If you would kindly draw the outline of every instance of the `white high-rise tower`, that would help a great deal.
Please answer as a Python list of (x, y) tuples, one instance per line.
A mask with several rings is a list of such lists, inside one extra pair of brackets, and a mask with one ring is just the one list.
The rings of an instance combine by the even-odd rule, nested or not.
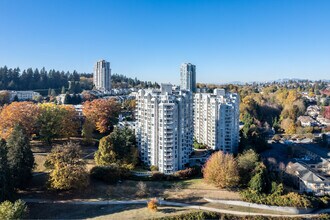
[(111, 74), (110, 63), (104, 60), (100, 60), (95, 64), (94, 69), (93, 81), (96, 89), (99, 90), (106, 92), (111, 90)]
[(196, 92), (196, 66), (190, 63), (183, 63), (180, 68), (181, 84), (180, 88), (183, 90), (187, 90), (192, 92)]
[(196, 93), (194, 96), (194, 135), (197, 142), (205, 144), (214, 150), (220, 150), (229, 153), (237, 153), (239, 141), (239, 111), (240, 99), (237, 93), (227, 93), (222, 89), (215, 89), (213, 94), (209, 93)]
[(182, 169), (184, 169), (189, 162), (189, 157), (192, 152), (193, 138), (193, 98), (191, 92), (184, 90), (172, 89), (172, 85), (163, 83), (160, 90), (151, 89), (145, 90), (143, 89), (138, 92), (136, 99), (137, 103), (136, 116), (137, 120), (136, 127), (136, 134), (141, 160), (148, 166), (154, 165), (159, 167), (159, 171), (166, 174), (170, 174)]

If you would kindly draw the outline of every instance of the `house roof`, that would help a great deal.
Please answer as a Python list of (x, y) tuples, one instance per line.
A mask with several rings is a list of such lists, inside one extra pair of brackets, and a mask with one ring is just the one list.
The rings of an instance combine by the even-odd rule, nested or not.
[(324, 180), (319, 176), (302, 164), (303, 163), (298, 162), (294, 162), (290, 167), (291, 171), (302, 180), (304, 181), (311, 182), (323, 182)]
[(301, 178), (302, 180), (310, 182), (322, 182), (323, 180), (317, 176), (317, 175), (310, 171), (308, 171), (308, 172), (304, 174)]
[(297, 120), (301, 121), (303, 123), (311, 123), (316, 122), (314, 119), (309, 116), (299, 116)]

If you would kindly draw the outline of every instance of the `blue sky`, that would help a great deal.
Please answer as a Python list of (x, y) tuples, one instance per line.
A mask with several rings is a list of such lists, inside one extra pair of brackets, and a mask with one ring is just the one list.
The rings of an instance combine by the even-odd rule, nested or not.
[(262, 0), (207, 0), (202, 1), (172, 0), (85, 0), (0, 0), (0, 66), (27, 68), (27, 67), (66, 70), (71, 71), (75, 69), (80, 72), (92, 72), (94, 63), (101, 58), (111, 62), (112, 72), (151, 81), (179, 83), (179, 67), (182, 62), (191, 62), (197, 66), (197, 82), (219, 83), (235, 81), (253, 81), (274, 80), (280, 78), (289, 78), (330, 79), (330, 0), (276, 0), (272, 1)]

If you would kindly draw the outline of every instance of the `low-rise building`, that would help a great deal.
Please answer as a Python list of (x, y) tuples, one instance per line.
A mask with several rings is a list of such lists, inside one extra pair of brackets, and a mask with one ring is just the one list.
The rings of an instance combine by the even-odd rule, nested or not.
[(292, 163), (288, 164), (287, 168), (287, 172), (292, 175), (296, 177), (296, 184), (298, 185), (300, 194), (301, 193), (312, 193), (317, 196), (319, 196), (330, 195), (330, 180), (324, 176), (309, 167), (305, 164), (301, 162), (294, 162), (296, 163)]
[(320, 124), (325, 126), (330, 127), (330, 120), (324, 117), (319, 115), (316, 119)]
[(10, 95), (10, 101), (14, 101), (16, 96), (17, 98), (17, 100), (20, 101), (24, 101), (33, 100), (34, 96), (35, 97), (41, 96), (40, 93), (32, 91), (8, 91)]
[(135, 132), (136, 128), (136, 122), (134, 121), (122, 121), (118, 123), (117, 127), (119, 128), (123, 128), (127, 127), (128, 128), (134, 132)]
[(299, 116), (297, 120), (300, 121), (302, 127), (303, 125), (303, 127), (310, 126), (316, 126), (318, 124), (317, 121), (309, 116)]
[(307, 114), (313, 118), (315, 118), (320, 114), (320, 110), (321, 110), (319, 106), (315, 105), (311, 105), (307, 107), (306, 112)]

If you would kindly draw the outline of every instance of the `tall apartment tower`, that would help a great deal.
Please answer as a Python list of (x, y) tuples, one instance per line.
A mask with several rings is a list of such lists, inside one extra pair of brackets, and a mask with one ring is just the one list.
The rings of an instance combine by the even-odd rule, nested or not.
[(196, 92), (196, 66), (190, 63), (182, 63), (180, 69), (181, 85), (181, 89), (186, 90), (193, 92)]
[(234, 93), (227, 93), (222, 89), (215, 89), (213, 94), (209, 93), (196, 93), (194, 96), (194, 135), (197, 142), (202, 143), (210, 147), (214, 150), (220, 150), (229, 153), (237, 153), (239, 141), (239, 108), (240, 100), (238, 95)]
[(151, 165), (158, 166), (160, 172), (166, 174), (170, 174), (185, 168), (185, 165), (189, 163), (189, 157), (192, 152), (193, 136), (193, 98), (191, 92), (177, 89), (173, 89), (171, 84), (162, 84), (160, 90), (151, 89), (147, 90), (139, 90), (136, 98), (137, 104), (136, 115), (137, 121), (135, 130), (139, 149), (140, 158), (146, 165), (151, 166)]
[(94, 69), (93, 81), (96, 89), (99, 90), (106, 92), (111, 90), (111, 74), (110, 63), (104, 60), (100, 60), (95, 64)]

